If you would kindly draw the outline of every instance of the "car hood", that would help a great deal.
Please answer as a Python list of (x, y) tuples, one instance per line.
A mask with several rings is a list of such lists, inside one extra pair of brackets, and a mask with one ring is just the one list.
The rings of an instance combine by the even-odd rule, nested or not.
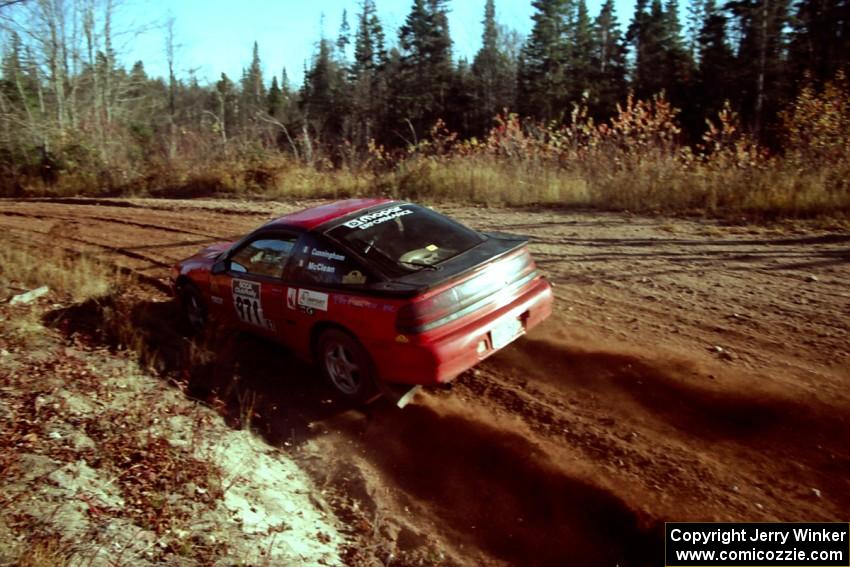
[(230, 242), (217, 242), (202, 249), (195, 254), (183, 261), (183, 263), (191, 261), (198, 263), (206, 263), (211, 264), (217, 256), (230, 247), (234, 243)]

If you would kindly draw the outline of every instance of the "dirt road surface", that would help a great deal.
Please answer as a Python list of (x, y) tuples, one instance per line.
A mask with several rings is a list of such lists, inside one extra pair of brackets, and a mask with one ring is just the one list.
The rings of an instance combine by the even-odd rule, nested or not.
[[(353, 538), (348, 561), (363, 564), (660, 565), (663, 520), (786, 521), (847, 521), (850, 499), (850, 235), (845, 228), (808, 225), (732, 226), (710, 221), (650, 218), (615, 214), (439, 206), (434, 207), (474, 227), (529, 235), (537, 261), (556, 287), (555, 313), (548, 323), (458, 379), (452, 391), (427, 391), (403, 412), (380, 402), (363, 411), (343, 408), (331, 400), (311, 369), (300, 366), (269, 346), (248, 341), (239, 347), (239, 373), (264, 395), (257, 427), (269, 443), (291, 450), (329, 496)], [(165, 282), (168, 267), (205, 244), (236, 238), (265, 220), (314, 203), (124, 200), (0, 201), (0, 228), (22, 243), (88, 253), (125, 268), (155, 287)], [(168, 304), (161, 288), (151, 288), (147, 322)]]

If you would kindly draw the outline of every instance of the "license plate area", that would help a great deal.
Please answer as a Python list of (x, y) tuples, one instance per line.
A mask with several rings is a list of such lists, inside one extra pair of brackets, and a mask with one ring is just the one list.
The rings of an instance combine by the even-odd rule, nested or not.
[(494, 351), (502, 348), (523, 334), (524, 330), (523, 324), (520, 318), (516, 317), (509, 317), (497, 323), (490, 333), (491, 343)]

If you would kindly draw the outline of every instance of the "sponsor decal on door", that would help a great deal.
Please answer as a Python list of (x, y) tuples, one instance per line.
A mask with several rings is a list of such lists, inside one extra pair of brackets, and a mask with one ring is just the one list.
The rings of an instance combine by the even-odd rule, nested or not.
[(274, 326), (272, 322), (264, 317), (261, 301), (261, 284), (258, 282), (236, 279), (234, 279), (232, 285), (233, 301), (237, 316), (241, 321), (267, 329), (274, 330)]
[(328, 311), (328, 294), (304, 289), (299, 289), (297, 294), (298, 306), (306, 308), (324, 311)]

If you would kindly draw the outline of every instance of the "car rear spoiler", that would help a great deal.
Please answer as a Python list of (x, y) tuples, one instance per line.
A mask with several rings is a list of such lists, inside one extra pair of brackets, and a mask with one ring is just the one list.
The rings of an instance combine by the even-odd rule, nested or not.
[(485, 240), (476, 246), (454, 257), (435, 265), (436, 269), (424, 268), (388, 281), (378, 282), (365, 288), (366, 292), (372, 291), (391, 296), (404, 297), (416, 295), (438, 286), (446, 282), (462, 277), (482, 265), (503, 257), (526, 245), (529, 241), (528, 237), (497, 232), (484, 232)]

